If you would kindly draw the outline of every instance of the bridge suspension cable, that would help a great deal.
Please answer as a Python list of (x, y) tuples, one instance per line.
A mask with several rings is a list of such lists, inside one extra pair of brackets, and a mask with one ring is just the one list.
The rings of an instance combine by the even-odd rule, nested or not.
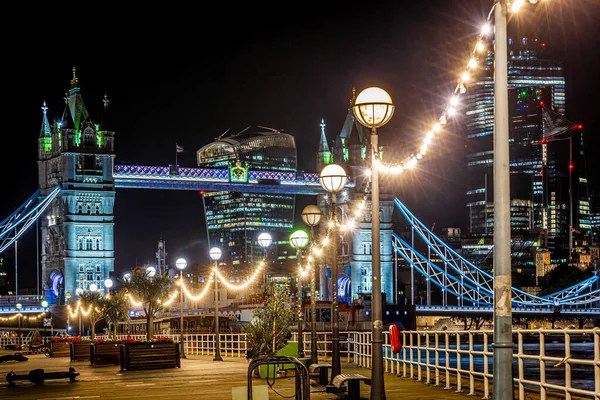
[(22, 205), (0, 224), (0, 254), (6, 249), (26, 231), (40, 216), (52, 202), (61, 191), (61, 186), (57, 185), (48, 195), (41, 197), (39, 189)]

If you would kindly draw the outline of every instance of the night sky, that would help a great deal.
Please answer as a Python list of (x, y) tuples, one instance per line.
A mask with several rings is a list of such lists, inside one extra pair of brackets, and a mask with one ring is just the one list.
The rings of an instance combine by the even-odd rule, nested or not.
[[(175, 162), (175, 142), (185, 147), (178, 164), (195, 167), (195, 151), (227, 130), (239, 131), (253, 124), (276, 128), (296, 136), (300, 168), (314, 173), (321, 118), (325, 120), (330, 141), (340, 132), (354, 87), (357, 92), (369, 86), (380, 86), (389, 92), (397, 108), (391, 122), (379, 130), (380, 142), (400, 145), (403, 153), (416, 151), (430, 122), (438, 118), (454, 88), (493, 0), (431, 0), (384, 2), (313, 2), (281, 3), (280, 8), (252, 2), (242, 6), (212, 3), (205, 11), (199, 3), (191, 6), (127, 11), (96, 2), (97, 9), (56, 8), (54, 4), (14, 13), (16, 30), (3, 24), (3, 102), (5, 111), (1, 160), (2, 184), (0, 219), (6, 218), (37, 189), (37, 144), (44, 100), (49, 104), (49, 118), (60, 118), (64, 106), (63, 97), (76, 66), (82, 95), (93, 120), (100, 122), (103, 95), (108, 94), (116, 139), (116, 163), (165, 166)], [(600, 3), (596, 0), (552, 0), (529, 5), (509, 23), (509, 37), (536, 37), (547, 42), (551, 53), (564, 64), (567, 84), (567, 118), (584, 125), (591, 192), (600, 193), (599, 135), (600, 47)], [(185, 256), (192, 265), (209, 260), (201, 196), (194, 192), (119, 189), (116, 196), (115, 215), (116, 271), (121, 272), (137, 264), (153, 262), (158, 238), (165, 238), (171, 263), (176, 257)], [(385, 182), (426, 224), (465, 227), (463, 194), (464, 148), (461, 130), (449, 128), (430, 148), (429, 154), (414, 172)], [(32, 228), (18, 241), (19, 288), (35, 285), (36, 243)], [(15, 264), (12, 248), (2, 254), (11, 282)], [(298, 225), (302, 208), (315, 200), (310, 197), (298, 197), (296, 207)]]

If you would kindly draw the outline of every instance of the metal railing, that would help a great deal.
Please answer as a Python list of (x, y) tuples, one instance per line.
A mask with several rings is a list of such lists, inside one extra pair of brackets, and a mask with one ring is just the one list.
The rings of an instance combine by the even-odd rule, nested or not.
[[(573, 397), (600, 400), (600, 328), (591, 329), (513, 330), (514, 349), (513, 354), (513, 379), (519, 399), (526, 399), (526, 391), (534, 391), (541, 400), (558, 395), (569, 400)], [(483, 399), (488, 399), (493, 385), (493, 330), (461, 330), (457, 331), (401, 331), (402, 345), (399, 352), (392, 353), (388, 332), (384, 332), (383, 360), (385, 372), (398, 375), (460, 392), (467, 390), (469, 395), (482, 394)], [(371, 331), (340, 332), (340, 356), (348, 362), (367, 368), (371, 368)], [(213, 355), (215, 350), (215, 334), (185, 334), (185, 353), (191, 355)], [(248, 346), (244, 333), (225, 333), (220, 335), (221, 354), (226, 357), (245, 357)], [(330, 360), (332, 352), (332, 332), (318, 332), (317, 349), (320, 359)], [(310, 354), (310, 332), (303, 332), (304, 354)], [(145, 341), (146, 335), (118, 335), (117, 339), (131, 338)], [(0, 344), (15, 344), (18, 338), (0, 338)], [(180, 335), (160, 335), (169, 337), (176, 342), (180, 340)], [(291, 340), (297, 342), (297, 333), (293, 332)]]
[[(551, 394), (559, 394), (567, 400), (575, 397), (600, 400), (600, 328), (581, 330), (513, 330), (514, 349), (513, 358), (513, 380), (520, 399), (525, 399), (527, 390), (539, 391), (539, 399), (544, 400)], [(384, 356), (384, 371), (432, 384), (459, 391), (468, 390), (470, 395), (482, 393), (484, 399), (488, 399), (493, 381), (493, 331), (483, 330), (479, 331), (402, 331), (402, 347), (398, 353), (392, 353), (389, 341), (389, 334), (385, 333)], [(371, 360), (370, 344), (371, 332), (353, 333), (352, 347), (353, 363), (369, 369)]]

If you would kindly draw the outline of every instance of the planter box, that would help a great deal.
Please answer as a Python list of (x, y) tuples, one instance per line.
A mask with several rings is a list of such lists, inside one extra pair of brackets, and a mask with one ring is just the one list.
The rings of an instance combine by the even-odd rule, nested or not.
[(162, 343), (158, 344), (125, 344), (120, 347), (121, 370), (159, 369), (180, 367), (180, 355), (179, 351), (180, 347), (179, 343)]
[(70, 357), (70, 347), (71, 343), (69, 342), (50, 342), (50, 357)]
[(71, 361), (86, 361), (90, 359), (90, 349), (91, 343), (70, 343), (70, 353)]
[(116, 343), (94, 343), (90, 349), (90, 359), (91, 365), (98, 365), (109, 364), (120, 365), (120, 349), (122, 346), (122, 344)]

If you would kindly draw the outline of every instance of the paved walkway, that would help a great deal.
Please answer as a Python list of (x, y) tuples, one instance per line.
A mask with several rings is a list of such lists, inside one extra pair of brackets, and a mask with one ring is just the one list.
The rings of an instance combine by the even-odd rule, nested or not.
[[(71, 362), (68, 358), (48, 358), (43, 355), (28, 355), (28, 361), (19, 362), (13, 361), (0, 363), (0, 399), (66, 400), (71, 399), (132, 399), (136, 398), (157, 399), (232, 399), (232, 391), (234, 387), (246, 387), (248, 361), (244, 358), (224, 358), (223, 362), (212, 361), (212, 356), (190, 356), (181, 360), (182, 368), (139, 371), (127, 371), (121, 372), (119, 367), (114, 365), (92, 366), (86, 361)], [(451, 391), (402, 378), (386, 373), (385, 380), (387, 399), (413, 400), (458, 399), (466, 400), (466, 394)], [(68, 367), (74, 367), (80, 374), (77, 378), (77, 382), (69, 383), (68, 379), (48, 380), (42, 385), (35, 385), (27, 381), (20, 381), (16, 386), (10, 387), (5, 378), (10, 371), (20, 374), (27, 374), (31, 370), (40, 368), (48, 372), (68, 371)], [(270, 399), (294, 398), (295, 377), (291, 376), (276, 379), (272, 389), (268, 390)], [(343, 394), (338, 395), (325, 392), (325, 388), (312, 382), (310, 399), (335, 399), (344, 398)], [(351, 364), (342, 363), (342, 373), (358, 373), (370, 377), (371, 371)], [(361, 397), (369, 400), (370, 386), (361, 383)], [(252, 386), (266, 385), (266, 381), (255, 378)], [(0, 351), (0, 356), (11, 352)]]

